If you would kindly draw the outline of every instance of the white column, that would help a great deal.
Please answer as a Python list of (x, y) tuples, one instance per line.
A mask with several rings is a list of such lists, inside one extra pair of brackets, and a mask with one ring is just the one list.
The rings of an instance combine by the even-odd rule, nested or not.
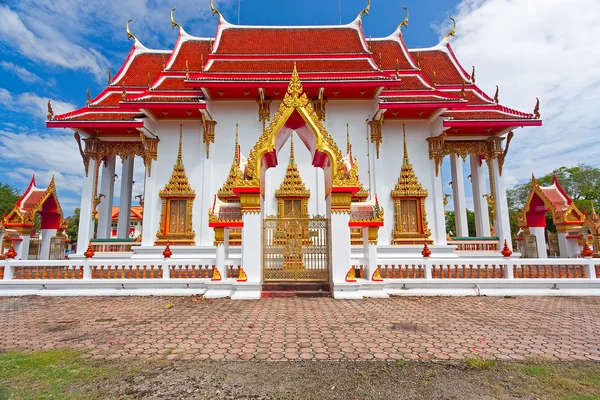
[(94, 222), (92, 219), (92, 214), (94, 198), (94, 183), (96, 172), (96, 160), (92, 158), (89, 162), (88, 171), (88, 176), (84, 178), (82, 192), (80, 211), (80, 217), (78, 230), (77, 253), (75, 254), (83, 256), (83, 254), (86, 250), (93, 233)]
[(454, 206), (456, 230), (455, 235), (457, 237), (469, 237), (466, 209), (466, 205), (464, 185), (463, 175), (462, 160), (459, 156), (454, 155), (450, 155), (452, 180), (453, 200)]
[(373, 274), (377, 268), (377, 244), (369, 242), (369, 227), (362, 227), (363, 239), (363, 249), (364, 253), (367, 263), (367, 269), (365, 272), (365, 279), (370, 280)]
[(559, 249), (559, 257), (564, 258), (568, 258), (569, 256), (569, 247), (567, 241), (567, 237), (566, 239), (567, 233), (565, 232), (557, 232), (558, 241)]
[(479, 156), (475, 155), (470, 155), (470, 166), (473, 196), (476, 227), (476, 237), (491, 237), (488, 205), (483, 196), (486, 191), (485, 171), (479, 160)]
[[(495, 232), (496, 235), (499, 239), (499, 245), (502, 249), (505, 239), (510, 249), (512, 249), (512, 240), (511, 236), (509, 214), (506, 191), (502, 176), (500, 176), (498, 158), (493, 158), (490, 165), (487, 166), (492, 169), (492, 175), (494, 191), (496, 211)], [(544, 245), (543, 251), (544, 255), (546, 250)]]
[[(262, 282), (262, 238), (261, 213), (253, 212), (247, 212), (242, 215), (243, 224), (242, 233), (241, 264), (248, 278), (248, 282)], [(226, 276), (225, 271), (220, 271), (223, 277)]]
[[(435, 229), (432, 229), (432, 239), (435, 245), (447, 245), (446, 227), (445, 218), (443, 194), (443, 187), (441, 165), (437, 175), (435, 173), (435, 165), (433, 165), (431, 175), (432, 181), (430, 195), (433, 200), (433, 214), (430, 218), (428, 214), (428, 219)], [(392, 210), (389, 211), (393, 214)], [(436, 161), (432, 161), (433, 164)]]
[(330, 278), (332, 283), (341, 283), (345, 282), (345, 277), (351, 266), (351, 240), (349, 224), (350, 217), (349, 213), (343, 212), (331, 212), (331, 204), (332, 200), (330, 195), (327, 199), (327, 212), (329, 228), (329, 243), (331, 260), (330, 261)]
[(29, 259), (30, 239), (30, 235), (22, 235), (22, 240), (20, 244), (20, 254), (17, 250), (18, 255), (17, 255), (16, 259), (27, 260)]
[[(536, 241), (538, 253), (538, 258), (548, 258), (547, 253), (546, 247), (545, 232), (546, 227), (530, 227), (530, 233), (536, 237)], [(502, 239), (500, 243), (504, 243)], [(510, 243), (509, 239), (506, 243)]]
[(114, 193), (115, 171), (115, 156), (109, 156), (104, 163), (102, 170), (101, 184), (99, 193), (104, 195), (99, 206), (99, 217), (97, 235), (98, 238), (111, 238), (112, 209)]
[(42, 238), (41, 243), (39, 256), (39, 260), (49, 260), (50, 250), (50, 246), (52, 237), (56, 236), (57, 229), (42, 229), (41, 234)]
[(130, 156), (125, 159), (123, 163), (121, 178), (120, 203), (119, 210), (119, 215), (117, 229), (117, 238), (129, 238), (130, 220), (132, 197), (132, 187), (134, 163), (134, 157)]
[(144, 202), (144, 208), (142, 218), (142, 246), (153, 246), (156, 238), (157, 225), (153, 225), (153, 221), (158, 221), (160, 217), (160, 211), (162, 204), (161, 200), (158, 195), (158, 190), (156, 186), (154, 173), (152, 176), (148, 177), (147, 167), (146, 166), (145, 177), (144, 192), (143, 196)]

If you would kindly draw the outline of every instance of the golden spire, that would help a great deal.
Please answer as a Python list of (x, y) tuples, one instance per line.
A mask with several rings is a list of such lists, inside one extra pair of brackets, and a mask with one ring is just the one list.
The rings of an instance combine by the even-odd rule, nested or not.
[(496, 85), (496, 89), (494, 97), (494, 102), (498, 104), (499, 102), (499, 89), (498, 85)]
[(180, 130), (178, 152), (177, 158), (173, 168), (172, 174), (169, 181), (159, 193), (159, 197), (170, 196), (181, 196), (194, 197), (195, 193), (190, 184), (187, 177), (182, 159), (182, 125), (180, 125)]
[(134, 20), (133, 19), (132, 17), (127, 23), (126, 26), (127, 38), (129, 39), (133, 39), (134, 41), (134, 43), (138, 41), (137, 37), (133, 34), (131, 32), (129, 26), (130, 22)]
[(283, 102), (287, 107), (292, 107), (297, 108), (306, 106), (308, 103), (308, 99), (305, 93), (303, 93), (303, 89), (297, 70), (295, 61), (291, 79), (288, 88), (287, 92), (284, 97)]
[(460, 93), (460, 95), (462, 99), (466, 99), (465, 85), (464, 81), (463, 81)]
[(403, 26), (407, 28), (408, 28), (409, 14), (408, 10), (403, 4), (402, 7), (406, 12), (405, 18), (398, 27), (398, 30), (402, 31), (401, 30)]
[(408, 196), (421, 197), (425, 197), (428, 195), (428, 191), (424, 189), (416, 176), (411, 163), (410, 162), (407, 149), (405, 125), (403, 123), (404, 143), (404, 150), (403, 161), (401, 169), (401, 173), (397, 183), (391, 194), (392, 197), (404, 197)]
[(540, 114), (540, 103), (539, 98), (536, 98), (536, 104), (533, 113), (535, 116), (535, 118), (539, 119), (541, 115)]
[(351, 151), (351, 147), (349, 131), (349, 125), (347, 122), (347, 153), (349, 154)]
[(451, 31), (445, 36), (445, 38), (448, 42), (450, 36), (453, 36), (454, 38), (456, 31), (456, 20), (451, 16), (448, 17), (453, 21), (453, 27)]
[(307, 189), (296, 166), (293, 142), (293, 137), (291, 137), (290, 146), (290, 158), (284, 179), (279, 189), (275, 191), (275, 195), (277, 198), (282, 197), (310, 197), (310, 190)]
[(210, 0), (210, 4), (212, 13), (212, 15), (218, 14), (220, 18), (222, 17), (221, 13), (216, 9), (214, 5), (213, 0)]
[(173, 14), (176, 9), (174, 6), (170, 13), (170, 17), (173, 30), (176, 26), (177, 27), (181, 30), (182, 29), (180, 25), (174, 19), (174, 18)]
[(358, 14), (357, 19), (361, 19), (363, 14), (368, 15), (369, 13), (371, 2), (371, 0), (368, 0), (368, 3), (366, 7)]
[(237, 198), (237, 195), (233, 192), (233, 188), (238, 180), (242, 178), (243, 173), (239, 167), (239, 144), (238, 125), (236, 122), (236, 128), (235, 145), (233, 161), (231, 165), (229, 174), (226, 180), (221, 189), (218, 190), (217, 195), (220, 200), (225, 200), (229, 198)]

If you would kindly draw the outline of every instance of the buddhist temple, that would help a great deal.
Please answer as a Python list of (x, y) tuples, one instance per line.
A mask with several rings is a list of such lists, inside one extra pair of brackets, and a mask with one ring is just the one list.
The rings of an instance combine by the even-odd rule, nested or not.
[[(466, 257), (487, 257), (498, 260), (513, 253), (503, 168), (510, 142), (521, 127), (541, 126), (539, 99), (532, 99), (530, 112), (512, 109), (500, 103), (499, 94), (487, 94), (475, 83), (475, 67), (469, 74), (450, 45), (458, 24), (438, 43), (426, 48), (408, 48), (404, 40), (409, 16), (386, 37), (367, 38), (362, 28), (369, 7), (348, 24), (325, 26), (247, 26), (230, 23), (213, 5), (212, 12), (219, 23), (212, 37), (193, 37), (176, 20), (175, 8), (171, 13), (171, 24), (179, 33), (173, 49), (149, 49), (134, 36), (135, 26), (127, 24), (127, 35), (134, 43), (117, 74), (109, 74), (106, 87), (79, 109), (56, 116), (49, 102), (47, 127), (72, 130), (79, 149), (84, 175), (77, 252), (70, 259), (118, 259), (149, 263), (152, 277), (209, 279), (208, 283), (229, 280), (234, 287), (214, 289), (213, 297), (236, 295), (236, 290), (254, 290), (243, 298), (255, 298), (265, 283), (286, 281), (322, 282), (340, 298), (345, 290), (375, 290), (373, 285), (395, 275), (398, 260), (425, 259), (451, 260)], [(141, 235), (131, 238), (132, 213), (119, 213), (115, 227), (113, 207), (130, 210), (134, 195), (143, 207)], [(465, 186), (472, 185), (477, 235), (468, 237)], [(406, 276), (431, 279), (446, 274), (458, 277), (458, 269), (452, 273), (414, 264)], [(144, 193), (131, 193), (135, 157), (144, 161)], [(451, 195), (456, 218), (452, 239), (446, 234), (445, 209)], [(442, 162), (449, 159), (452, 183), (451, 194), (442, 184)], [(158, 268), (156, 263), (171, 260), (196, 260), (201, 268), (171, 264)], [(121, 181), (118, 205), (114, 202), (116, 175)], [(463, 164), (469, 160), (470, 181), (463, 179)], [(507, 277), (507, 266), (500, 272), (485, 272), (491, 277)], [(546, 204), (547, 193), (539, 188), (539, 202)], [(531, 209), (527, 219), (536, 219)]]

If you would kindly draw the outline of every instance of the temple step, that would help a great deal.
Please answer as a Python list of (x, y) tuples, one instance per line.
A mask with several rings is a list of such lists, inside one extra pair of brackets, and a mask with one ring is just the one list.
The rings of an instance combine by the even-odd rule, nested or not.
[(308, 282), (286, 281), (279, 281), (277, 282), (267, 282), (263, 283), (261, 297), (331, 297), (331, 285), (327, 282)]

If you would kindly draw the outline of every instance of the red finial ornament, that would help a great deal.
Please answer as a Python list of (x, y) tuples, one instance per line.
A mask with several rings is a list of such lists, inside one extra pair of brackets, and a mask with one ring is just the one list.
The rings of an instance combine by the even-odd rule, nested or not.
[(165, 249), (162, 254), (164, 258), (170, 258), (172, 255), (172, 251), (170, 249), (170, 245), (168, 241), (165, 248)]
[(512, 254), (513, 253), (508, 246), (507, 241), (508, 240), (504, 240), (504, 246), (501, 252), (501, 253), (505, 258), (509, 258)]
[(583, 249), (581, 253), (582, 256), (585, 257), (592, 257), (594, 253), (592, 249), (589, 246), (587, 242), (587, 240), (585, 240)]
[(91, 243), (92, 242), (90, 242), (85, 252), (84, 253), (85, 258), (90, 259), (88, 258), (92, 258), (95, 254), (93, 247)]
[(12, 259), (16, 258), (17, 254), (17, 253), (14, 248), (14, 243), (15, 242), (11, 241), (9, 250), (5, 253), (6, 260), (7, 259)]
[(431, 254), (431, 253), (430, 249), (429, 249), (426, 241), (425, 240), (423, 249), (421, 253), (424, 258), (429, 258)]

